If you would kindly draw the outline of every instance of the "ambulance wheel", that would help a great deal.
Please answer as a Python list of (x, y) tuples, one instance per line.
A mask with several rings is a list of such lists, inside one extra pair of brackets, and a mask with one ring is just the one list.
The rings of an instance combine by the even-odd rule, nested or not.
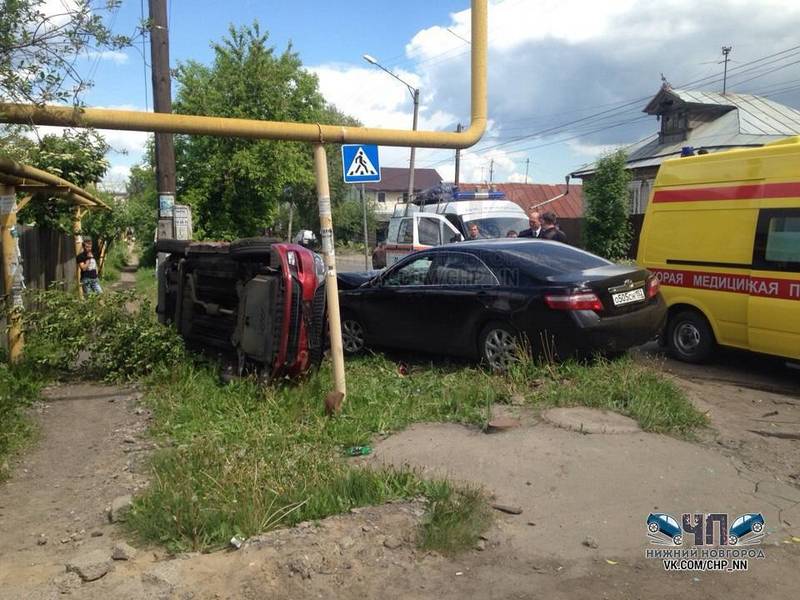
[(685, 310), (676, 313), (669, 318), (666, 330), (666, 341), (669, 354), (679, 360), (691, 363), (700, 363), (707, 360), (715, 344), (714, 334), (704, 316), (693, 310)]

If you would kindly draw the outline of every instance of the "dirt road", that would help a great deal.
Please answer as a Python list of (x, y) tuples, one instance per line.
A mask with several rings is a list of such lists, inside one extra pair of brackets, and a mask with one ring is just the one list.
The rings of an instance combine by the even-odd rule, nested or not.
[[(584, 434), (557, 428), (523, 412), (524, 427), (491, 436), (457, 425), (417, 425), (378, 444), (373, 460), (409, 466), (484, 486), (500, 502), (520, 507), (521, 515), (499, 514), (482, 547), (453, 558), (419, 552), (413, 543), (423, 507), (417, 504), (391, 504), (267, 534), (236, 551), (168, 557), (161, 548), (142, 548), (129, 560), (110, 560), (112, 551), (122, 540), (121, 528), (108, 522), (106, 509), (114, 499), (144, 485), (143, 464), (149, 445), (142, 436), (149, 415), (137, 406), (135, 389), (66, 384), (50, 391), (37, 416), (41, 429), (40, 440), (16, 466), (12, 479), (0, 487), (0, 598), (383, 598), (711, 598), (795, 598), (800, 581), (800, 531), (800, 456), (797, 441), (764, 433), (796, 433), (800, 424), (800, 398), (743, 385), (674, 375), (700, 409), (708, 411), (713, 428), (692, 442), (640, 432), (616, 435)], [(763, 559), (750, 560), (748, 573), (665, 572), (662, 561), (646, 559), (645, 519), (650, 511), (677, 514), (684, 512), (763, 512), (767, 526)], [(85, 582), (75, 573), (67, 573), (65, 566), (88, 557), (109, 571), (95, 581)]]

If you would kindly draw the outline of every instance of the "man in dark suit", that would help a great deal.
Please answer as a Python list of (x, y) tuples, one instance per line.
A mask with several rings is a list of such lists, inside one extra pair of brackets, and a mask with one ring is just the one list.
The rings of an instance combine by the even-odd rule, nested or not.
[(558, 228), (556, 213), (549, 211), (541, 215), (542, 228), (538, 236), (540, 239), (544, 239), (566, 243), (567, 243), (567, 237), (565, 233)]
[(529, 228), (522, 231), (518, 234), (518, 237), (527, 238), (538, 238), (541, 230), (540, 213), (532, 209), (529, 213)]

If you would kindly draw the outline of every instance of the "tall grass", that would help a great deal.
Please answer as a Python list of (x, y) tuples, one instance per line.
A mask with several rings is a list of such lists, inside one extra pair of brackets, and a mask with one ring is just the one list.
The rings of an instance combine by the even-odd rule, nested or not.
[(28, 442), (36, 430), (33, 423), (27, 413), (27, 409), (39, 396), (40, 391), (46, 382), (41, 374), (25, 365), (11, 367), (7, 365), (3, 359), (0, 363), (0, 482), (8, 476), (10, 470), (8, 459)]
[(222, 385), (213, 366), (189, 364), (151, 376), (146, 401), (153, 408), (155, 419), (154, 435), (171, 445), (156, 455), (153, 464), (154, 482), (136, 502), (128, 523), (142, 538), (167, 544), (173, 550), (222, 547), (234, 533), (247, 536), (275, 527), (344, 512), (351, 508), (425, 494), (428, 484), (409, 471), (357, 469), (343, 457), (347, 446), (369, 444), (376, 434), (388, 433), (418, 421), (452, 421), (482, 425), (485, 419), (485, 405), (495, 399), (498, 391), (486, 384), (487, 376), (477, 369), (427, 369), (404, 376), (397, 373), (394, 364), (380, 357), (367, 356), (348, 363), (348, 398), (340, 415), (332, 419), (325, 416), (323, 401), (332, 377), (327, 366), (301, 383), (264, 387), (249, 379)]

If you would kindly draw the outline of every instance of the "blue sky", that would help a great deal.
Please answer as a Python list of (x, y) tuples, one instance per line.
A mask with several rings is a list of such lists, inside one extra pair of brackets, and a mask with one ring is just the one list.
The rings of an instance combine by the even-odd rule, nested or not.
[[(462, 180), (475, 181), (488, 177), (490, 161), (494, 161), (495, 181), (522, 181), (529, 160), (529, 182), (562, 182), (565, 174), (617, 145), (631, 143), (656, 131), (657, 121), (640, 113), (649, 98), (659, 90), (662, 73), (675, 87), (706, 77), (693, 88), (720, 91), (720, 46), (733, 45), (729, 90), (769, 95), (772, 99), (800, 109), (800, 50), (795, 49), (800, 6), (796, 0), (705, 0), (662, 0), (657, 3), (635, 0), (490, 0), (490, 127), (481, 144), (463, 154)], [(191, 59), (206, 63), (212, 60), (211, 42), (222, 39), (230, 24), (245, 25), (257, 19), (280, 50), (291, 40), (307, 68), (319, 75), (321, 90), (328, 100), (370, 126), (410, 128), (412, 104), (406, 88), (360, 58), (368, 52), (422, 90), (420, 128), (448, 130), (468, 121), (469, 45), (460, 38), (469, 38), (469, 1), (374, 0), (368, 3), (301, 0), (291, 2), (232, 0), (225, 2), (169, 0), (172, 65)], [(144, 109), (147, 100), (140, 41), (137, 48), (84, 60), (84, 71), (92, 75), (96, 86), (84, 96), (87, 105)], [(145, 134), (110, 132), (109, 143), (128, 154), (112, 153), (111, 183), (120, 185), (130, 165), (140, 160)], [(132, 33), (139, 22), (141, 2), (126, 0), (112, 20), (115, 32)], [(452, 152), (421, 150), (417, 154), (418, 166), (436, 167), (447, 180), (453, 178)], [(383, 166), (407, 166), (407, 149), (383, 149)], [(145, 74), (149, 93), (150, 73)]]

